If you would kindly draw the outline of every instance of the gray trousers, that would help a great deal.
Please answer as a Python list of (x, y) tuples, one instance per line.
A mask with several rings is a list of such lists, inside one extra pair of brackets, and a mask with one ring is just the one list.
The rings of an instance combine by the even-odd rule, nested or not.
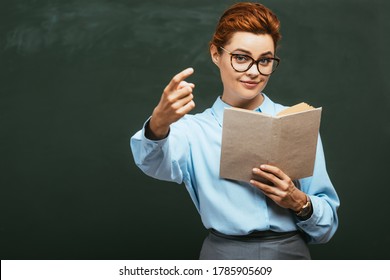
[(199, 259), (202, 260), (253, 260), (306, 260), (311, 259), (310, 253), (307, 245), (300, 233), (297, 232), (289, 235), (270, 239), (262, 239), (240, 240), (225, 238), (210, 232), (208, 236), (204, 240)]

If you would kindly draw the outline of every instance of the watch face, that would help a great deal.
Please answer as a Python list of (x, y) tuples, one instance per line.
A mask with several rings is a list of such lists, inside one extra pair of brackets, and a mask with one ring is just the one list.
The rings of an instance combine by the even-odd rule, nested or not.
[(311, 209), (311, 204), (309, 200), (308, 202), (301, 210), (298, 216), (304, 217), (308, 215), (310, 213)]
[(308, 206), (303, 209), (302, 210), (300, 214), (300, 216), (307, 216), (305, 215), (309, 214), (310, 210), (310, 206)]

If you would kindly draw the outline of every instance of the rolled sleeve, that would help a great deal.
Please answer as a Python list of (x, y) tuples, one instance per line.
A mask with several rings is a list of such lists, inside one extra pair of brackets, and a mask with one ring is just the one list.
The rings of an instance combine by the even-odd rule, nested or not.
[(309, 195), (313, 208), (313, 212), (310, 218), (302, 221), (298, 220), (297, 225), (301, 230), (307, 234), (309, 243), (326, 243), (332, 238), (338, 227), (338, 221), (337, 210), (340, 204), (339, 198), (329, 177), (327, 172), (322, 144), (320, 136), (318, 140), (316, 159), (313, 176), (302, 180), (301, 182), (303, 191)]
[(158, 140), (154, 140), (148, 139), (145, 135), (145, 129), (150, 119), (150, 117), (144, 124), (143, 128), (132, 137), (131, 136), (130, 144), (135, 164), (146, 174), (151, 177), (162, 180), (179, 183), (179, 184), (183, 182), (183, 173), (180, 168), (179, 159), (173, 157), (170, 148), (173, 145), (169, 143), (173, 140), (170, 132), (164, 139)]

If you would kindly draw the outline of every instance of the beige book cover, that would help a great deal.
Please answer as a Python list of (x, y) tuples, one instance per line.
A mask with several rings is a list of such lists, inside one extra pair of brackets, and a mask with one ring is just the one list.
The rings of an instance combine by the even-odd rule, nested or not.
[(252, 168), (258, 167), (262, 164), (271, 164), (277, 166), (293, 180), (311, 176), (313, 173), (322, 108), (315, 108), (305, 103), (301, 103), (281, 111), (277, 116), (271, 116), (266, 114), (248, 110), (236, 108), (226, 108), (224, 112), (222, 138), (222, 145), (220, 163), (220, 177), (230, 179), (249, 182), (253, 177)]

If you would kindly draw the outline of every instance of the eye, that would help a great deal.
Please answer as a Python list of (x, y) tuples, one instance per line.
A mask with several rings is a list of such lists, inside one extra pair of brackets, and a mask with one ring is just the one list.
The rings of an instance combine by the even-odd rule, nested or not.
[(233, 57), (237, 63), (246, 63), (252, 60), (248, 57), (249, 56), (238, 54), (234, 54)]
[(267, 64), (272, 63), (273, 59), (271, 58), (264, 57), (259, 59), (259, 63), (262, 65), (269, 65)]

